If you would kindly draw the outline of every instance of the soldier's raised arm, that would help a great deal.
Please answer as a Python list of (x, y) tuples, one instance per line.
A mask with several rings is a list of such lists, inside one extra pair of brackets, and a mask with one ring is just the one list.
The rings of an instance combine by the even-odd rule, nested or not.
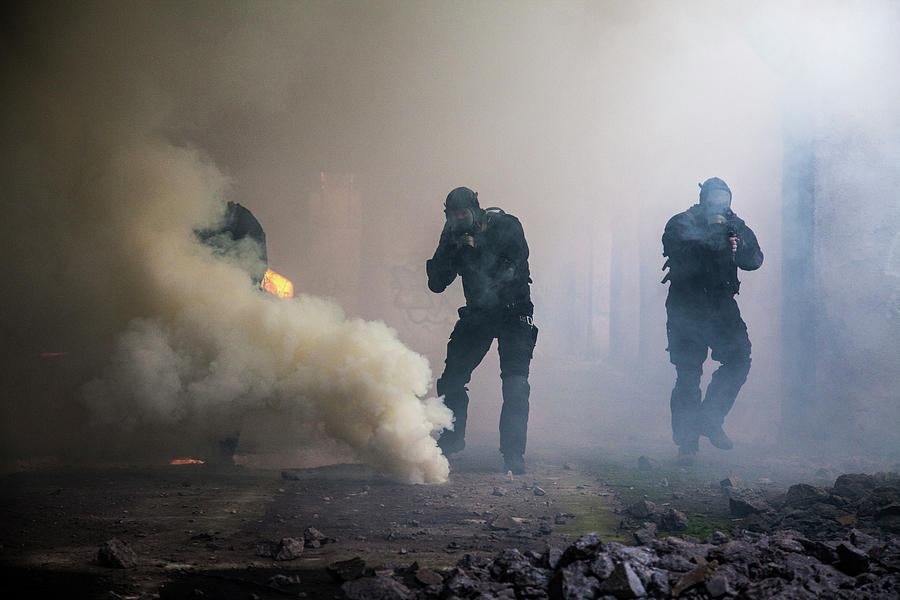
[(440, 237), (439, 243), (432, 258), (426, 261), (426, 271), (428, 279), (428, 286), (431, 291), (435, 293), (441, 293), (454, 281), (457, 275), (452, 263), (453, 254), (455, 250), (450, 225), (446, 221)]
[(742, 222), (738, 232), (738, 242), (737, 249), (735, 253), (735, 263), (740, 269), (750, 271), (758, 269), (762, 264), (764, 258), (756, 237), (753, 231), (746, 224)]

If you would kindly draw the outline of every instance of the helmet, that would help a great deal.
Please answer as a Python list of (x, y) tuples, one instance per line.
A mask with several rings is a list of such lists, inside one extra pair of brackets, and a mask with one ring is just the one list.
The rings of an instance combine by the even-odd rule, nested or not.
[(477, 193), (466, 187), (457, 187), (448, 194), (445, 203), (445, 210), (451, 210), (472, 208), (479, 209), (478, 197)]
[(473, 233), (476, 229), (476, 225), (480, 223), (483, 212), (478, 204), (477, 192), (465, 187), (457, 187), (448, 194), (445, 203), (445, 214), (452, 230), (456, 233)]
[(700, 194), (699, 201), (700, 205), (709, 212), (717, 212), (721, 213), (730, 208), (732, 194), (730, 189), (726, 183), (721, 179), (717, 177), (713, 177), (708, 179), (700, 185)]

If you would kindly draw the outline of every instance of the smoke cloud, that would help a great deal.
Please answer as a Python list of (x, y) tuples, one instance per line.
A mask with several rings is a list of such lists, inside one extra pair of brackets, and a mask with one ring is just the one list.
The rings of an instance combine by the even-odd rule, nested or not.
[[(176, 113), (180, 108), (177, 83), (203, 84), (189, 71), (203, 63), (186, 59), (170, 66), (178, 70), (156, 69), (154, 62), (187, 55), (184, 35), (234, 25), (235, 13), (201, 24), (171, 4), (162, 18), (151, 5), (101, 5), (36, 19), (41, 11), (21, 9), (5, 50), (5, 78), (16, 90), (3, 121), (5, 139), (13, 142), (3, 166), (9, 228), (4, 240), (5, 278), (13, 288), (2, 320), (12, 361), (25, 371), (10, 391), (20, 398), (45, 384), (47, 405), (39, 418), (52, 425), (80, 414), (85, 436), (102, 430), (111, 446), (120, 446), (133, 436), (152, 446), (148, 433), (174, 427), (195, 437), (226, 435), (251, 411), (282, 410), (301, 419), (305, 431), (318, 429), (349, 447), (353, 455), (404, 481), (419, 483), (445, 481), (449, 468), (430, 433), (450, 424), (450, 413), (437, 398), (424, 399), (432, 379), (427, 359), (407, 348), (385, 323), (350, 319), (333, 302), (306, 295), (284, 301), (255, 289), (245, 271), (247, 255), (224, 261), (198, 242), (193, 229), (213, 225), (222, 215), (230, 181), (200, 150), (173, 137), (185, 124)], [(257, 97), (253, 88), (223, 86), (221, 77), (240, 79), (243, 65), (265, 63), (240, 32), (223, 36), (213, 62), (212, 91), (197, 89), (204, 110), (220, 110), (231, 102), (255, 102), (267, 107), (281, 88), (274, 81)], [(63, 348), (72, 378), (60, 385), (33, 380), (49, 372), (41, 354)], [(3, 438), (13, 453), (35, 443), (11, 433)], [(120, 25), (119, 11), (128, 11), (127, 25), (148, 18), (139, 28)], [(193, 31), (176, 31), (185, 17)], [(21, 419), (12, 426), (34, 431)], [(227, 69), (216, 61), (234, 57)], [(14, 416), (18, 402), (6, 408)], [(177, 29), (170, 39), (166, 27)]]
[[(241, 428), (241, 449), (321, 447), (399, 466), (404, 478), (441, 479), (428, 432), (447, 418), (427, 396), (434, 395), (428, 364), (439, 366), (463, 296), (458, 283), (439, 296), (427, 291), (424, 267), (443, 227), (442, 199), (461, 184), (478, 191), (482, 206), (499, 206), (521, 220), (530, 249), (536, 322), (541, 331), (533, 362), (529, 449), (548, 442), (609, 445), (657, 443), (672, 451), (668, 401), (675, 375), (667, 354), (660, 236), (666, 220), (697, 201), (697, 183), (715, 175), (729, 182), (735, 210), (755, 232), (767, 260), (760, 270), (743, 274), (738, 300), (753, 346), (753, 367), (725, 426), (743, 447), (795, 440), (816, 452), (870, 451), (897, 457), (898, 272), (898, 164), (898, 11), (896, 2), (577, 1), (497, 2), (103, 3), (11, 5), (3, 16), (4, 160), (0, 162), (4, 200), (2, 332), (5, 355), (0, 450), (4, 456), (119, 452), (132, 445), (145, 457)], [(252, 290), (237, 265), (216, 260), (193, 240), (193, 228), (213, 225), (229, 199), (250, 208), (266, 230), (270, 265), (293, 281), (301, 298), (281, 303)], [(500, 405), (499, 363), (492, 349), (470, 382), (469, 442), (496, 444)]]

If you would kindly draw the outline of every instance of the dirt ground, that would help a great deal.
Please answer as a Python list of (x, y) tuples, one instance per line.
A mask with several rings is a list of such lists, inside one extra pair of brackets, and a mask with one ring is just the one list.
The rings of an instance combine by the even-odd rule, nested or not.
[[(671, 449), (546, 448), (529, 451), (529, 474), (513, 477), (502, 472), (496, 448), (471, 447), (452, 463), (451, 481), (443, 485), (415, 486), (390, 482), (363, 465), (343, 464), (307, 469), (225, 468), (202, 465), (171, 465), (91, 468), (75, 467), (32, 469), (0, 476), (0, 559), (4, 581), (25, 583), (31, 597), (140, 598), (342, 598), (340, 586), (325, 570), (330, 563), (359, 556), (373, 569), (412, 564), (438, 569), (450, 567), (465, 553), (493, 556), (509, 546), (539, 552), (550, 546), (564, 546), (586, 531), (597, 531), (606, 539), (633, 543), (631, 531), (623, 527), (622, 507), (644, 497), (687, 513), (691, 525), (685, 533), (698, 536), (739, 526), (728, 514), (728, 502), (719, 489), (719, 480), (732, 475), (774, 492), (799, 481), (826, 485), (848, 467), (858, 472), (881, 470), (873, 463), (831, 465), (808, 460), (736, 453), (708, 453), (694, 467), (677, 466)], [(281, 562), (258, 555), (258, 544), (287, 537), (301, 538), (309, 526), (336, 540), (304, 551), (299, 558)], [(127, 542), (137, 554), (136, 568), (114, 569), (97, 564), (98, 546), (113, 537)], [(641, 453), (653, 459), (649, 469), (637, 468)]]

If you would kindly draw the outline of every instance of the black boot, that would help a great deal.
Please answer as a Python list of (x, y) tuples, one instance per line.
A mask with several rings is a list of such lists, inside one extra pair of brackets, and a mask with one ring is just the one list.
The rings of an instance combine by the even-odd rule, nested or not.
[(522, 454), (509, 453), (504, 455), (504, 470), (515, 475), (520, 475), (525, 474), (526, 468), (524, 458)]
[(729, 450), (735, 447), (733, 443), (724, 431), (721, 425), (708, 425), (704, 430), (703, 435), (709, 438), (710, 443), (717, 448), (724, 450)]
[(438, 447), (440, 448), (445, 457), (449, 457), (452, 454), (458, 453), (463, 451), (465, 447), (465, 440), (463, 435), (460, 435), (454, 431), (445, 429), (441, 434), (437, 442)]

